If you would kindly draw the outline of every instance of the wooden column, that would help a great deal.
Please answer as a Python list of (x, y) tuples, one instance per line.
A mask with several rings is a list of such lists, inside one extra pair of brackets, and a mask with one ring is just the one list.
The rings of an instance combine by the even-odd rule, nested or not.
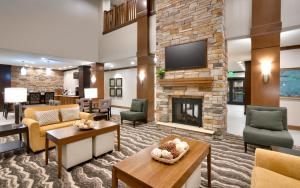
[(0, 65), (0, 110), (4, 109), (3, 108), (4, 96), (4, 88), (8, 88), (11, 87), (11, 66), (9, 65)]
[[(146, 6), (145, 2), (146, 0), (137, 0), (137, 72), (137, 98), (142, 99), (148, 99), (148, 121), (153, 121), (154, 119), (154, 66), (153, 58), (150, 54), (149, 43), (149, 5), (149, 0)], [(140, 74), (144, 74), (145, 78), (142, 82), (140, 79)]]
[(244, 89), (244, 113), (246, 113), (246, 107), (247, 105), (251, 105), (251, 61), (246, 61), (244, 62), (245, 66), (245, 72)]
[[(281, 0), (252, 0), (252, 17), (251, 40), (252, 49), (251, 52), (252, 59), (251, 66), (251, 105), (275, 106), (279, 106), (280, 74), (280, 34), (282, 26), (281, 19)], [(271, 73), (268, 82), (264, 82), (262, 73), (261, 68), (261, 63), (264, 61), (271, 61)]]
[(91, 67), (91, 79), (94, 75), (96, 79), (95, 83), (92, 83), (91, 81), (91, 87), (93, 88), (97, 88), (98, 92), (98, 99), (103, 99), (104, 97), (104, 64), (100, 63), (93, 63)]
[(92, 67), (88, 66), (80, 66), (78, 67), (79, 71), (79, 96), (80, 98), (84, 98), (84, 88), (90, 88), (90, 75), (91, 73), (90, 68)]

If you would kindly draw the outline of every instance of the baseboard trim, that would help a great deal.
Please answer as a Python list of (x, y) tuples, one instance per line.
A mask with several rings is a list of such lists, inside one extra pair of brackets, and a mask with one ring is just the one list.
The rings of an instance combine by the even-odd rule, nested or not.
[(288, 125), (288, 129), (293, 130), (300, 131), (300, 126), (294, 125)]
[(111, 107), (119, 108), (124, 109), (130, 109), (130, 107), (125, 106), (111, 105)]

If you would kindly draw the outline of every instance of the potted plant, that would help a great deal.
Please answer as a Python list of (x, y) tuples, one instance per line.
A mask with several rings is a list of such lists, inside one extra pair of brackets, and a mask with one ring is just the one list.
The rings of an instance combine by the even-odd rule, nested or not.
[(157, 72), (157, 76), (161, 79), (163, 79), (165, 75), (165, 69), (160, 68)]

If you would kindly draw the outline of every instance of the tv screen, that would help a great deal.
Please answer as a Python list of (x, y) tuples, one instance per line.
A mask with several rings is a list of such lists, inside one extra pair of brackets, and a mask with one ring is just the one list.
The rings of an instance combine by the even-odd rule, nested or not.
[(190, 43), (172, 46), (166, 48), (165, 51), (166, 57), (165, 61), (166, 65), (165, 66), (166, 70), (186, 69), (197, 68), (202, 68), (206, 67), (207, 51), (207, 47), (206, 40), (202, 40), (204, 41), (198, 41)]

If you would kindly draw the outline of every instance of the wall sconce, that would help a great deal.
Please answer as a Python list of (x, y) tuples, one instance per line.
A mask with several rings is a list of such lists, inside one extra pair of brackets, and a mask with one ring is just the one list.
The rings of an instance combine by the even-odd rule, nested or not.
[(145, 78), (145, 72), (144, 71), (140, 71), (139, 76), (139, 78), (142, 84), (143, 84), (143, 82)]
[(46, 68), (46, 75), (49, 76), (51, 75), (51, 69), (50, 68)]
[(96, 82), (96, 78), (95, 75), (92, 75), (91, 80), (92, 83), (94, 84)]
[(268, 82), (270, 73), (271, 73), (271, 66), (272, 62), (269, 60), (265, 60), (261, 62), (261, 69), (264, 81), (266, 83)]
[(26, 76), (27, 74), (27, 69), (24, 67), (22, 67), (20, 73), (22, 76)]

